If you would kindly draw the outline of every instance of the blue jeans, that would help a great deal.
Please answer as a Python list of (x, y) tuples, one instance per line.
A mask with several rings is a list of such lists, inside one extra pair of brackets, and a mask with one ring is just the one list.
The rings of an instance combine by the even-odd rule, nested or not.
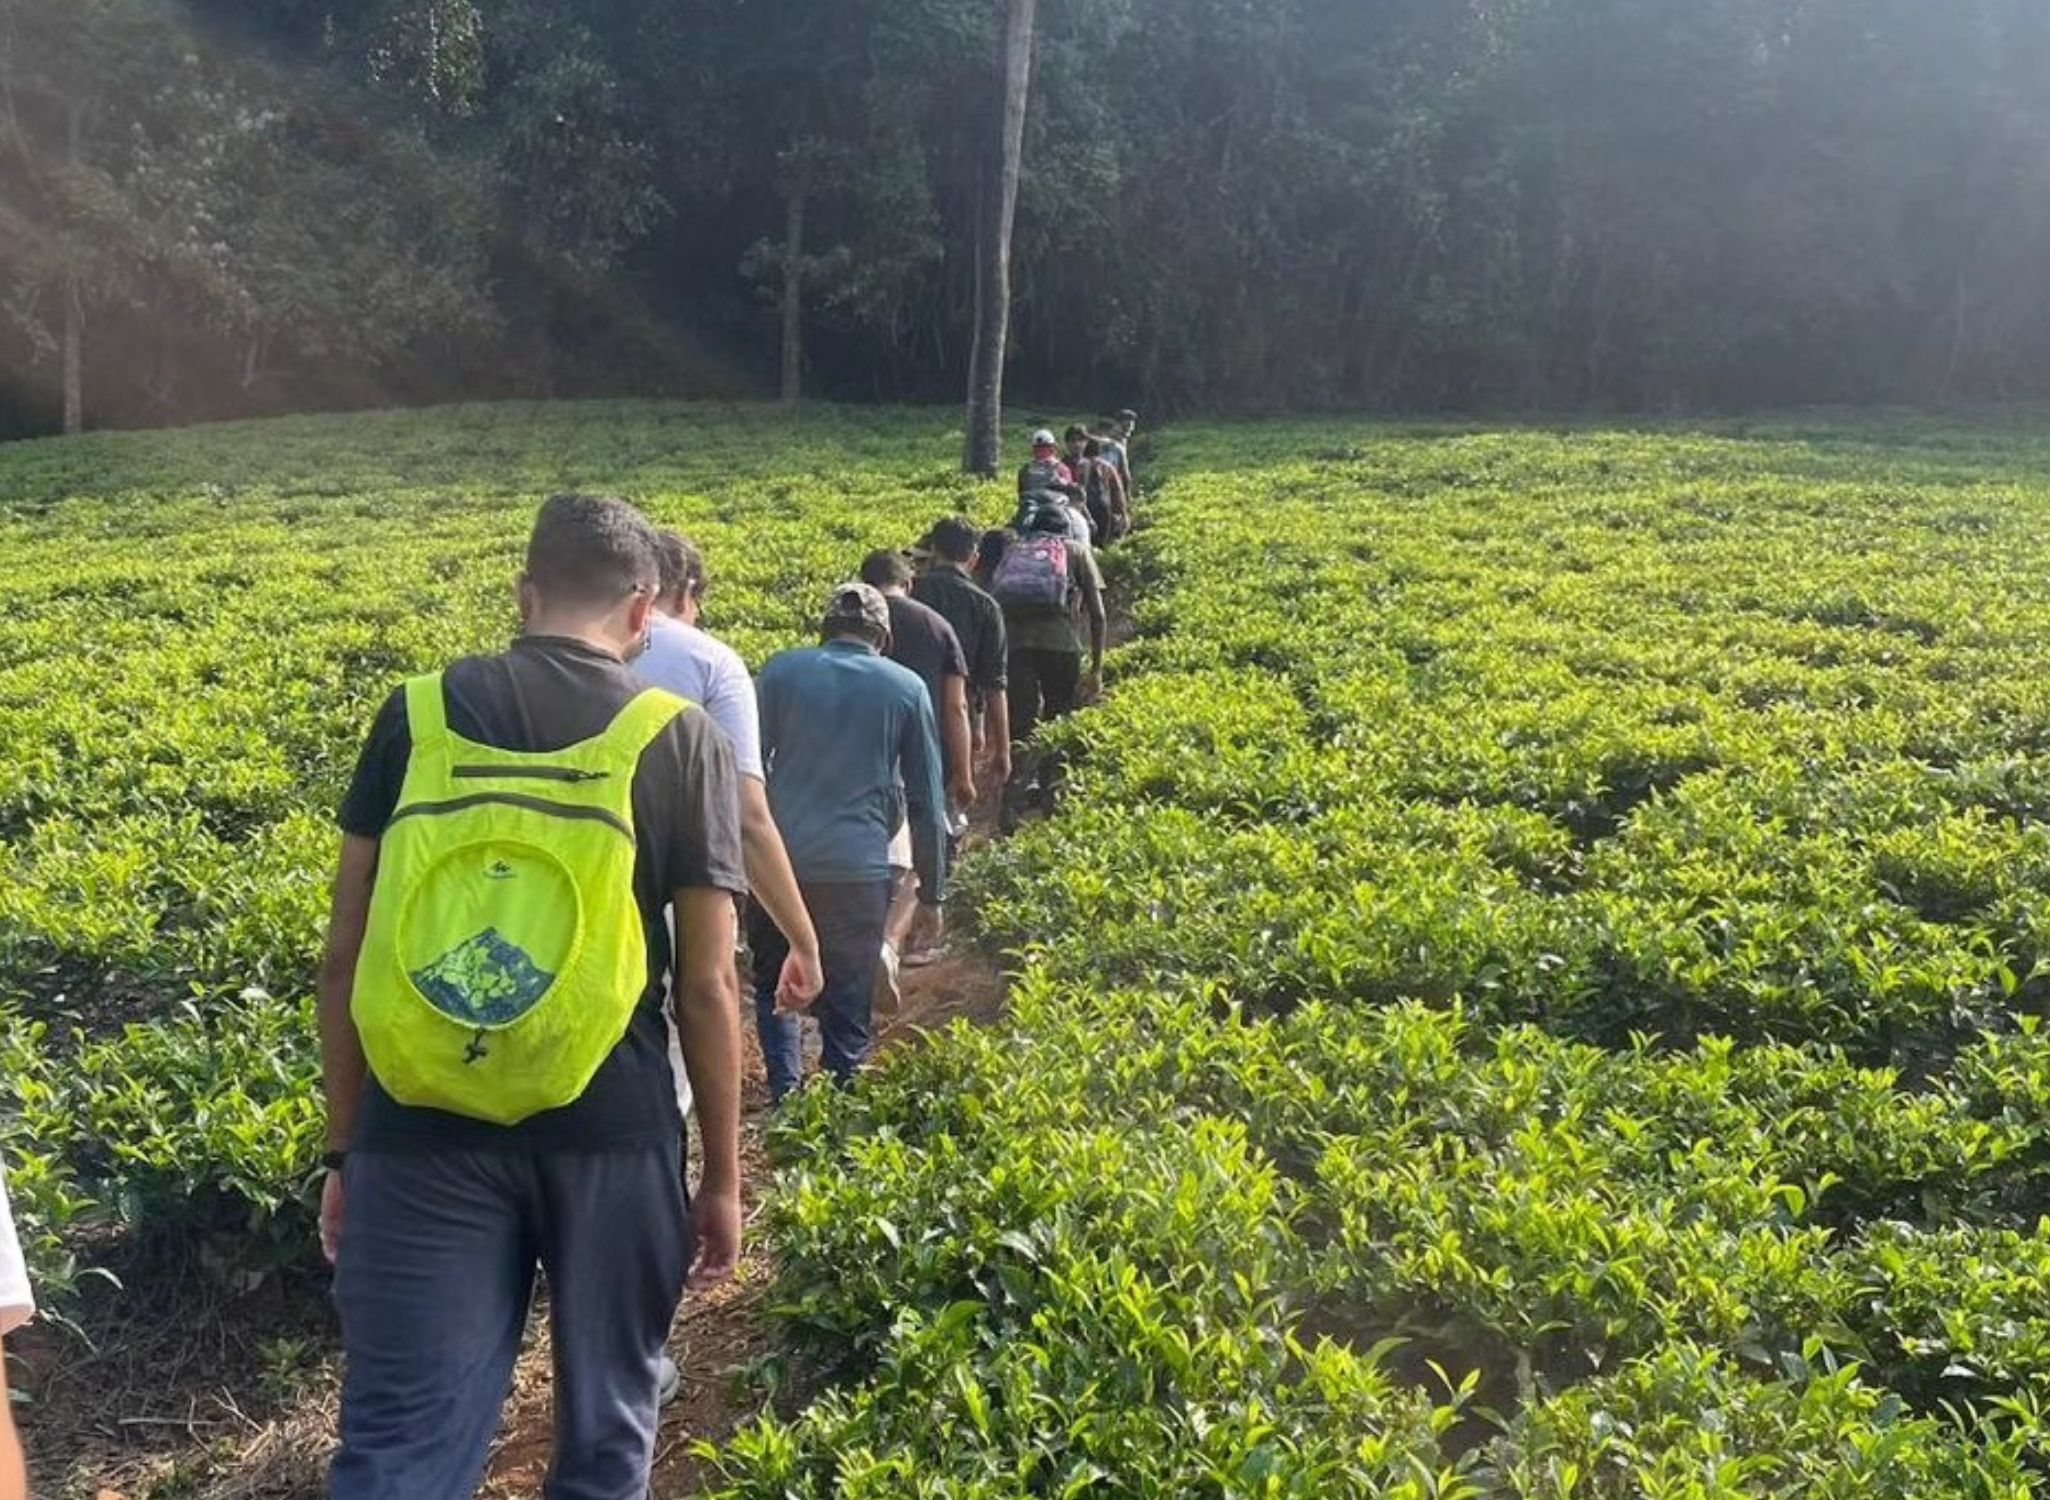
[(547, 1273), (552, 1317), (557, 1451), (543, 1492), (552, 1500), (645, 1500), (657, 1429), (658, 1365), (680, 1298), (693, 1247), (681, 1177), (681, 1135), (666, 1146), (589, 1153), (431, 1150), (352, 1153), (345, 1166), (345, 1214), (334, 1288), (346, 1358), (339, 1447), (329, 1475), (331, 1500), (470, 1500), (482, 1478), (524, 1332), (537, 1264)]
[[(811, 1010), (822, 1032), (824, 1066), (841, 1084), (850, 1081), (871, 1050), (873, 992), (893, 884), (886, 880), (856, 883), (799, 883), (819, 941), (825, 988)], [(801, 1030), (798, 1017), (776, 1015), (776, 991), (789, 944), (758, 902), (751, 907), (749, 925), (758, 1028), (772, 1099), (779, 1102), (802, 1082)]]

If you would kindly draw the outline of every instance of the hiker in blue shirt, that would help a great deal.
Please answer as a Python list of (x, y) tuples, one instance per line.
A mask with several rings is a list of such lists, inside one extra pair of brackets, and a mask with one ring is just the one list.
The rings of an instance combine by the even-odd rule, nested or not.
[(1128, 502), (1137, 501), (1137, 491), (1131, 461), (1131, 452), (1135, 441), (1138, 413), (1127, 407), (1104, 421), (1099, 440), (1106, 446), (1102, 455), (1118, 469)]
[[(890, 614), (884, 596), (866, 584), (848, 582), (835, 590), (821, 625), (822, 646), (783, 653), (766, 664), (757, 683), (769, 802), (819, 938), (825, 989), (811, 1008), (822, 1029), (824, 1067), (844, 1084), (869, 1055), (872, 1038), (872, 996), (893, 887), (888, 846), (907, 813), (922, 904), (939, 907), (947, 878), (945, 805), (939, 740), (930, 696), (919, 676), (881, 655), (890, 640)], [(750, 911), (757, 1017), (772, 1098), (779, 1101), (801, 1082), (800, 1030), (796, 1014), (778, 1002), (778, 985), (787, 945), (776, 925), (757, 904)]]

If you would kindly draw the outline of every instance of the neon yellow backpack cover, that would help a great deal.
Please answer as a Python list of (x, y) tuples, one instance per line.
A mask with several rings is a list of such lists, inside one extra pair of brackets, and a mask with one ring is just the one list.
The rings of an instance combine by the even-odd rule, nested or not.
[(556, 752), (527, 755), (464, 741), (448, 728), (442, 678), (436, 673), (405, 684), (411, 753), (399, 801), (385, 833), (352, 998), (352, 1012), (371, 1070), (394, 1100), (506, 1126), (575, 1101), (627, 1029), (647, 983), (646, 938), (633, 886), (636, 852), (631, 787), (641, 754), (690, 704), (654, 689), (627, 705), (603, 734)]

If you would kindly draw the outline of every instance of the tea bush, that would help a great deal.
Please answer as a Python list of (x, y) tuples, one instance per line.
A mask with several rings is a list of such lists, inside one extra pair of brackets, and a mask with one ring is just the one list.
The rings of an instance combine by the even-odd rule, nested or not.
[[(1623, 431), (1249, 424), (1177, 432), (1150, 455), (1150, 527), (1114, 568), (1136, 623), (1106, 704), (1047, 733), (1060, 767), (1056, 809), (970, 867), (960, 906), (1016, 971), (1008, 1019), (898, 1057), (850, 1094), (801, 1094), (776, 1126), (777, 1317), (828, 1388), (808, 1409), (752, 1424), (715, 1456), (720, 1496), (1442, 1497), (1446, 1500), (1909, 1496), (2008, 1500), (2050, 1492), (2050, 917), (2049, 446), (2026, 421), (1876, 417)], [(628, 491), (708, 544), (716, 623), (753, 658), (802, 635), (821, 587), (941, 512), (1004, 501), (950, 475), (946, 417), (604, 403), (295, 421), (0, 450), (0, 1063), (11, 1179), (40, 1275), (58, 1287), (115, 1231), (219, 1234), (274, 1255), (302, 1254), (317, 1127), (308, 1005), (337, 800), (366, 715), (400, 674), (504, 637), (524, 527), (539, 496), (570, 485)]]
[[(782, 1319), (836, 1383), (813, 1410), (753, 1428), (723, 1452), (723, 1496), (851, 1493), (883, 1461), (899, 1493), (1572, 1497), (2018, 1497), (2049, 1492), (2050, 1055), (2043, 1035), (2046, 764), (2050, 447), (2020, 424), (1900, 418), (1759, 427), (1483, 432), (1278, 423), (1175, 432), (1156, 454), (1151, 526), (1122, 567), (1139, 634), (1117, 657), (1113, 697), (1047, 735), (1062, 761), (1059, 808), (972, 866), (964, 904), (1017, 971), (1008, 1023), (897, 1061), (851, 1096), (807, 1095), (778, 1128)], [(1214, 1382), (1237, 1382), (1272, 1434), (1261, 1468), (1202, 1468), (1190, 1427)], [(1338, 1375), (1362, 1403), (1339, 1418), (1359, 1450), (1409, 1467), (1326, 1470), (1338, 1409), (1302, 1399), (1304, 1377)], [(1103, 1430), (1152, 1436), (1111, 1450)]]
[(625, 493), (704, 543), (714, 571), (709, 616), (752, 659), (804, 637), (823, 593), (875, 545), (900, 544), (946, 512), (1005, 503), (949, 471), (948, 419), (921, 413), (808, 411), (617, 402), (310, 418), (0, 448), (0, 846), (0, 1018), (11, 1186), (45, 1290), (58, 1293), (108, 1229), (182, 1234), (217, 1228), (278, 1256), (307, 1253), (306, 1197), (320, 1147), (310, 996), (336, 839), (331, 820), (370, 714), (403, 674), (503, 641), (514, 627), (513, 588), (533, 510), (547, 493), (572, 487)]

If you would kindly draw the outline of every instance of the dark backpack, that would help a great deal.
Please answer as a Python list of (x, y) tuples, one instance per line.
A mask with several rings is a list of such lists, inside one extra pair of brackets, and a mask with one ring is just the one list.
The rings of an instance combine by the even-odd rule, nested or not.
[(1029, 529), (1008, 547), (991, 580), (991, 591), (1001, 606), (1022, 609), (1066, 609), (1072, 586), (1070, 544), (1066, 535), (1034, 528)]
[(1018, 486), (1021, 499), (1030, 499), (1040, 496), (1065, 494), (1071, 482), (1062, 478), (1063, 462), (1056, 458), (1044, 460), (1034, 459), (1020, 471)]

